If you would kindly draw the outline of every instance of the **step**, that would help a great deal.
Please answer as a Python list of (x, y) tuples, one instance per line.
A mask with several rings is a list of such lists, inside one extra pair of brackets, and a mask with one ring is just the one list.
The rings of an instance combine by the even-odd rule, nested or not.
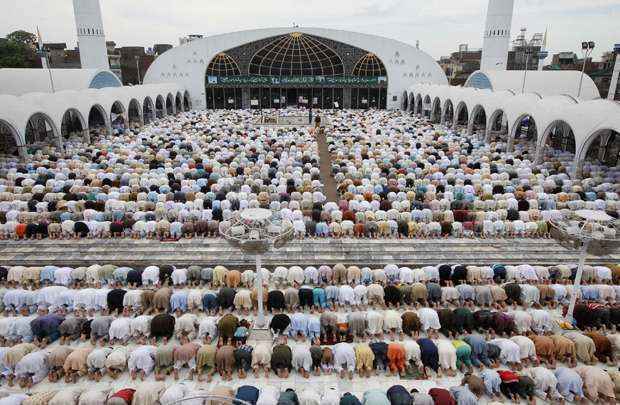
[[(460, 263), (476, 265), (489, 265), (494, 263), (554, 265), (559, 263), (570, 264), (578, 262), (578, 252), (564, 248), (552, 240), (516, 239), (409, 239), (395, 240), (319, 239), (295, 241), (281, 249), (264, 255), (263, 262), (266, 266), (314, 265), (343, 263), (349, 265), (380, 267), (390, 263), (412, 266), (434, 265), (441, 263)], [(112, 240), (86, 240), (0, 241), (0, 265), (5, 266), (19, 265), (30, 266), (54, 265), (83, 266), (94, 264), (122, 264), (139, 267), (162, 264), (214, 266), (220, 264), (232, 267), (247, 267), (254, 263), (254, 256), (242, 253), (222, 239), (195, 239), (176, 242), (162, 242), (151, 240), (116, 239)], [(588, 257), (587, 263), (592, 265), (620, 263), (620, 254), (612, 254), (601, 257)]]

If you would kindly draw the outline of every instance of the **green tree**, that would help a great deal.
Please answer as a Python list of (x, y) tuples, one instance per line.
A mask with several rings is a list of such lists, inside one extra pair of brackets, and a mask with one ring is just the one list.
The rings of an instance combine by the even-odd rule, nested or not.
[(33, 68), (40, 67), (40, 63), (37, 54), (37, 38), (34, 34), (21, 30), (8, 34), (5, 39), (0, 38), (0, 68)]
[(37, 46), (38, 41), (36, 35), (22, 30), (18, 30), (11, 33), (6, 36), (6, 40), (20, 44), (21, 44), (34, 50)]

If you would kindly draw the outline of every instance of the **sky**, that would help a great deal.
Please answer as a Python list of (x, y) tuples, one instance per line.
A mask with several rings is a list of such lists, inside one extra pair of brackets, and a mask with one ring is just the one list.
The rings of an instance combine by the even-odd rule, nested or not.
[[(302, 26), (342, 29), (384, 36), (414, 45), (420, 40), (420, 48), (437, 59), (457, 50), (459, 44), (469, 44), (470, 49), (480, 49), (488, 0), (163, 0), (101, 0), (106, 39), (115, 41), (118, 46), (141, 46), (150, 47), (155, 43), (168, 43), (177, 46), (180, 37), (193, 33), (211, 35), (254, 28)], [(549, 29), (548, 46), (550, 54), (562, 51), (574, 51), (580, 53), (580, 43), (585, 40), (595, 41), (597, 46), (594, 53), (595, 59), (620, 41), (620, 0), (516, 0), (512, 31), (514, 37), (522, 27), (527, 27), (529, 35)], [(0, 37), (20, 28), (34, 33), (38, 25), (45, 42), (66, 42), (71, 49), (76, 45), (75, 25), (72, 8), (72, 0), (1, 0)]]

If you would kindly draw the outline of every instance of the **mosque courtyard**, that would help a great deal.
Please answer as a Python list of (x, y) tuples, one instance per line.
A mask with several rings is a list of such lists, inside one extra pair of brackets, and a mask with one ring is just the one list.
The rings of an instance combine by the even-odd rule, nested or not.
[[(501, 128), (490, 139), (463, 126), (440, 124), (406, 111), (368, 110), (313, 110), (290, 108), (282, 110), (215, 110), (182, 112), (142, 125), (119, 125), (110, 133), (103, 128), (92, 128), (87, 144), (79, 133), (68, 136), (63, 148), (43, 142), (33, 145), (26, 160), (4, 154), (0, 167), (0, 404), (121, 404), (131, 394), (132, 404), (228, 404), (193, 397), (215, 393), (256, 404), (397, 404), (552, 403), (586, 401), (614, 403), (619, 391), (620, 255), (617, 251), (588, 256), (579, 290), (572, 290), (580, 252), (563, 247), (553, 238), (550, 222), (568, 218), (580, 210), (599, 211), (617, 220), (620, 167), (587, 152), (580, 178), (574, 176), (574, 149), (552, 137), (542, 147), (527, 128), (520, 130), (510, 146)], [(283, 228), (292, 229), (293, 241), (263, 256), (264, 300), (272, 339), (252, 339), (258, 304), (254, 255), (241, 252), (221, 237), (244, 209), (265, 208)], [(578, 295), (574, 326), (563, 318), (573, 293)], [(281, 125), (265, 124), (264, 116), (299, 117)]]

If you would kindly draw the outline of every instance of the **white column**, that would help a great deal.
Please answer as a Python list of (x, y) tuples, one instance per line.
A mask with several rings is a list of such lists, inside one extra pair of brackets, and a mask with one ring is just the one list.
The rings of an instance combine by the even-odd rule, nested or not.
[(577, 292), (580, 288), (582, 275), (585, 262), (587, 254), (587, 249), (589, 242), (587, 240), (582, 242), (583, 244), (580, 250), (580, 256), (579, 263), (575, 279), (573, 286), (571, 298), (570, 303), (567, 314), (567, 318), (572, 322), (574, 320), (573, 315), (574, 310), (576, 303), (577, 296)]
[(262, 258), (260, 254), (256, 254), (256, 270), (257, 274), (256, 277), (257, 289), (258, 311), (258, 316), (254, 326), (260, 330), (266, 326), (264, 310), (263, 303), (263, 286), (262, 269), (261, 260)]

